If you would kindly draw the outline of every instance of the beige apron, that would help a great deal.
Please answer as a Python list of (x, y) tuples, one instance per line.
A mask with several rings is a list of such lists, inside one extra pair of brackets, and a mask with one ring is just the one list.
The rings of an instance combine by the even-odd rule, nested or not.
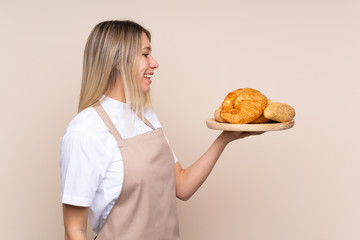
[(98, 102), (94, 107), (116, 140), (122, 156), (124, 168), (124, 177), (121, 193), (99, 232), (96, 240), (172, 240), (179, 239), (178, 217), (177, 212), (175, 185), (175, 170), (174, 157), (161, 128), (155, 129), (147, 119), (143, 121), (154, 130), (128, 139), (122, 139), (119, 133), (103, 108)]

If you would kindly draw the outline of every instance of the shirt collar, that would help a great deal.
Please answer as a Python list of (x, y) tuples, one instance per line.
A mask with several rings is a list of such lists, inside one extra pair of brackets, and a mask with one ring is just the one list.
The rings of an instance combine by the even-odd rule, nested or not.
[(103, 95), (100, 99), (102, 105), (106, 110), (113, 111), (125, 110), (126, 106), (126, 103), (119, 101), (105, 95)]

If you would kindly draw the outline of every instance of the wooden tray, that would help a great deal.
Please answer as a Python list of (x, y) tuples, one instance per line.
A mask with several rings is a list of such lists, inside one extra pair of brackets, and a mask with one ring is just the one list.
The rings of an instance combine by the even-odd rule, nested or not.
[(218, 122), (213, 118), (209, 118), (206, 122), (208, 128), (217, 130), (234, 131), (255, 132), (270, 131), (274, 131), (285, 130), (293, 127), (295, 123), (294, 119), (288, 122), (280, 123), (276, 123), (254, 124), (238, 124), (222, 123)]

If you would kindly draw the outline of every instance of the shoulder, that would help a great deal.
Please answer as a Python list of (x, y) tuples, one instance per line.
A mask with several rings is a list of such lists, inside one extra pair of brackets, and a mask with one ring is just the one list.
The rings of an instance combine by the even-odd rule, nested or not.
[[(88, 107), (74, 117), (70, 122), (61, 140), (60, 149), (60, 161), (63, 167), (71, 163), (80, 166), (91, 163), (91, 165), (103, 169), (111, 162), (113, 152), (111, 150), (116, 147), (116, 141), (108, 137), (110, 134), (97, 112), (92, 107)], [(102, 159), (102, 161), (98, 161), (98, 159)]]
[(98, 114), (93, 107), (88, 107), (76, 115), (70, 122), (66, 129), (65, 134), (65, 135), (70, 134), (78, 135), (95, 136), (102, 132), (104, 130), (103, 125), (101, 119)]
[(62, 138), (61, 143), (61, 149), (68, 148), (69, 150), (73, 149), (74, 151), (75, 146), (80, 150), (93, 151), (96, 149), (104, 148), (108, 141), (103, 141), (109, 131), (108, 130), (98, 114), (93, 107), (88, 107), (79, 113), (71, 120), (66, 129)]

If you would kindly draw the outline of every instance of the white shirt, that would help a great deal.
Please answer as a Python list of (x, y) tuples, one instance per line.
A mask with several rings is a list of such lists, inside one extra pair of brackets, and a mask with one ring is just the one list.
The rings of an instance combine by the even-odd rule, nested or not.
[[(122, 189), (123, 175), (123, 163), (120, 151), (115, 139), (98, 114), (92, 107), (88, 107), (74, 117), (68, 126), (61, 141), (60, 154), (61, 180), (62, 203), (78, 206), (89, 207), (89, 219), (94, 231), (98, 233), (110, 211), (115, 203)], [(135, 136), (153, 130), (137, 117), (134, 123), (133, 115), (126, 115), (126, 104), (108, 97), (105, 97), (102, 105), (124, 140)], [(161, 127), (161, 126), (156, 114), (151, 110), (146, 108), (144, 115), (156, 129)], [(178, 161), (174, 153), (175, 164)]]

